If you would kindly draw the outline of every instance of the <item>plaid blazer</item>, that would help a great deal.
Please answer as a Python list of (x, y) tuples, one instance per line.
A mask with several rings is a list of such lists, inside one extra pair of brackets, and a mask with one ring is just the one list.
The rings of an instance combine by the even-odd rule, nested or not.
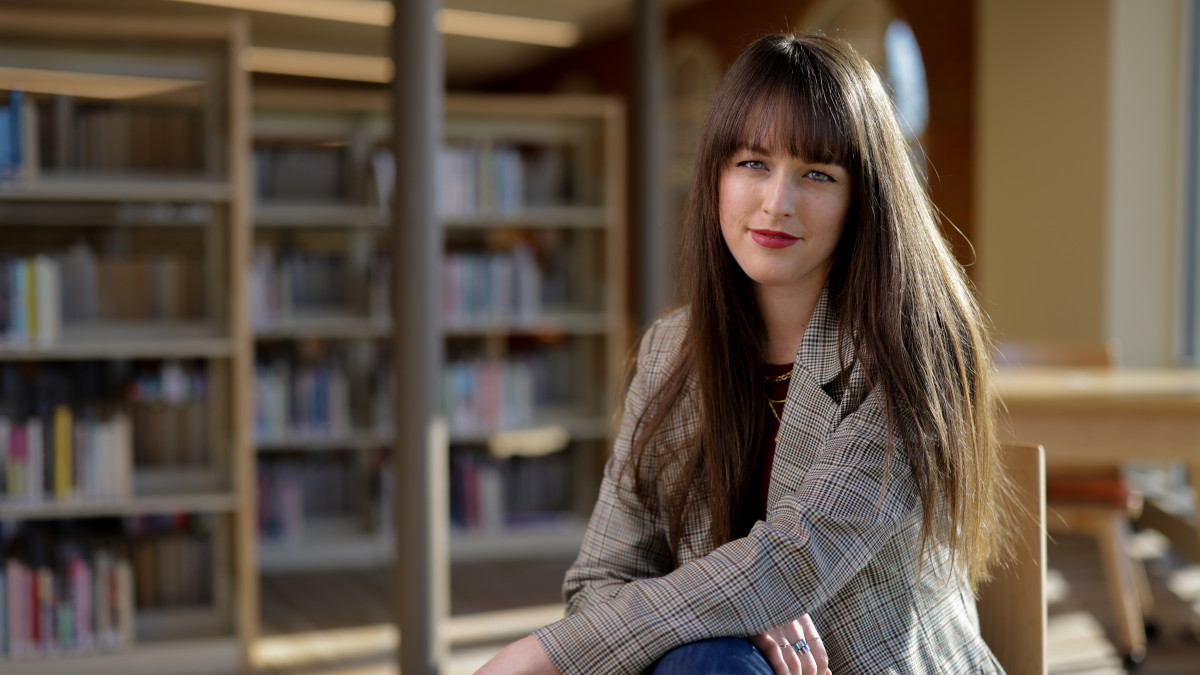
[[(889, 673), (1003, 673), (980, 636), (975, 601), (966, 583), (952, 571), (947, 548), (932, 543), (919, 577), (915, 565), (921, 506), (902, 447), (897, 446), (884, 491), (884, 427), (880, 406), (859, 365), (852, 366), (847, 384), (840, 386), (838, 329), (823, 292), (798, 351), (777, 442), (765, 521), (756, 522), (748, 535), (712, 550), (706, 504), (698, 503), (686, 518), (678, 567), (672, 563), (665, 513), (639, 508), (621, 464), (628, 459), (634, 426), (677, 357), (687, 328), (686, 310), (657, 321), (641, 340), (636, 373), (628, 391), (623, 420), (580, 553), (566, 577), (567, 617), (534, 633), (554, 663), (565, 674), (642, 673), (673, 647), (716, 636), (752, 636), (810, 613), (822, 635), (834, 675)], [(697, 431), (698, 402), (693, 382), (665, 419), (652, 448), (655, 457), (669, 457)], [(841, 344), (843, 363), (853, 364), (848, 344)]]

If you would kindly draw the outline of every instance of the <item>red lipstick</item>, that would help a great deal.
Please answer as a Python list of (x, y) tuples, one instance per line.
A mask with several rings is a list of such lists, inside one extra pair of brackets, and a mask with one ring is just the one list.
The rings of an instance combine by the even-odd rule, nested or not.
[(778, 249), (789, 247), (797, 242), (800, 238), (779, 231), (764, 229), (750, 229), (753, 240), (758, 244), (765, 247)]

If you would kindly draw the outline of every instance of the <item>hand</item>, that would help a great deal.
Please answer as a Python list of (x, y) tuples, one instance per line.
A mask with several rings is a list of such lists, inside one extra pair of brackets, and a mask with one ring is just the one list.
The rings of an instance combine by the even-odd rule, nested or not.
[[(828, 675), (828, 657), (821, 638), (808, 614), (804, 614), (801, 618), (751, 638), (751, 640), (771, 665), (777, 675)], [(806, 642), (803, 654), (792, 646), (802, 640)]]
[(550, 659), (534, 635), (530, 635), (509, 645), (477, 671), (475, 675), (562, 675)]

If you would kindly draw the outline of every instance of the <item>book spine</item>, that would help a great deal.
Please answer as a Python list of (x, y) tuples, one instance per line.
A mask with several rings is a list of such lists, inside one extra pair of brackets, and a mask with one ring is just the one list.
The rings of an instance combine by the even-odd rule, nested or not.
[(13, 156), (15, 151), (11, 146), (13, 119), (13, 111), (10, 98), (10, 104), (0, 108), (0, 181), (7, 181), (11, 179), (14, 173)]
[(52, 570), (48, 567), (42, 566), (37, 568), (34, 577), (35, 602), (37, 606), (37, 635), (40, 653), (53, 653), (57, 648), (55, 621), (55, 591)]
[(10, 269), (13, 263), (12, 258), (0, 254), (0, 346), (11, 340), (12, 306), (14, 302), (14, 298), (12, 294)]
[(113, 627), (113, 618), (114, 614), (110, 580), (113, 572), (112, 556), (107, 550), (99, 550), (95, 556), (95, 573), (92, 581), (94, 602), (94, 633), (99, 644), (109, 647), (116, 642)]
[(58, 268), (54, 260), (48, 256), (40, 255), (35, 257), (33, 262), (35, 283), (34, 284), (35, 291), (34, 300), (35, 304), (36, 328), (34, 336), (36, 342), (43, 345), (52, 344), (58, 339), (61, 317)]
[(109, 422), (111, 430), (110, 441), (112, 445), (110, 453), (113, 459), (110, 465), (112, 477), (109, 481), (111, 489), (110, 497), (128, 498), (132, 496), (133, 490), (133, 455), (131, 427), (129, 417), (123, 413), (119, 413)]
[(129, 561), (122, 559), (117, 562), (115, 567), (116, 589), (115, 595), (118, 606), (117, 635), (118, 644), (123, 647), (132, 647), (135, 642), (134, 586), (133, 571)]
[(25, 306), (25, 341), (33, 341), (39, 334), (39, 326), (41, 319), (37, 311), (37, 300), (36, 263), (34, 259), (25, 259), (22, 266), (23, 276), (23, 299)]
[(54, 495), (56, 499), (65, 500), (70, 499), (74, 494), (73, 445), (73, 428), (72, 415), (68, 406), (60, 405), (55, 408), (53, 415), (54, 463), (53, 471), (54, 481)]
[(10, 493), (14, 499), (25, 501), (31, 500), (31, 471), (28, 451), (27, 424), (12, 424), (10, 435), (10, 455), (12, 462), (9, 475), (11, 484)]
[(9, 605), (7, 571), (6, 567), (0, 567), (0, 662), (9, 659), (12, 655), (9, 639), (8, 619), (9, 613)]
[(23, 259), (14, 260), (10, 269), (10, 285), (12, 301), (12, 315), (10, 329), (10, 335), (12, 340), (18, 343), (25, 343), (28, 339), (28, 317), (27, 294), (26, 286), (27, 282), (26, 270), (27, 262)]
[(25, 161), (25, 153), (24, 144), (26, 137), (24, 127), (25, 119), (23, 97), (23, 91), (19, 89), (14, 89), (9, 92), (9, 119), (10, 177), (19, 176)]
[(11, 423), (7, 417), (0, 416), (0, 502), (14, 500), (14, 485), (11, 479), (16, 462), (10, 451), (11, 441)]
[(23, 133), (20, 143), (22, 150), (23, 160), (19, 169), (22, 179), (29, 184), (36, 181), (40, 173), (40, 150), (38, 140), (38, 113), (35, 101), (31, 98), (26, 98), (22, 107), (21, 114), (22, 118), (21, 122)]
[(16, 558), (10, 558), (5, 564), (7, 580), (7, 609), (6, 613), (8, 654), (11, 658), (25, 655), (26, 641), (24, 631), (26, 615), (23, 605), (24, 591), (27, 586), (22, 565)]
[(85, 650), (92, 648), (92, 621), (94, 614), (91, 591), (92, 585), (92, 573), (90, 564), (81, 557), (73, 557), (71, 563), (72, 572), (71, 579), (72, 596), (74, 607), (76, 646)]
[(25, 439), (28, 456), (26, 483), (26, 487), (28, 491), (28, 501), (39, 502), (44, 499), (45, 473), (44, 438), (42, 424), (39, 418), (30, 418), (25, 424)]

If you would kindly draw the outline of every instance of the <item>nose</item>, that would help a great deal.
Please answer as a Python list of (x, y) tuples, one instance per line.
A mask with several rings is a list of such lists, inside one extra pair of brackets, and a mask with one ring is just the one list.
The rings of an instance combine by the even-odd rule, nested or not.
[(799, 189), (785, 172), (779, 172), (768, 182), (764, 198), (763, 209), (766, 214), (778, 218), (787, 218), (792, 217), (797, 213), (799, 198)]

